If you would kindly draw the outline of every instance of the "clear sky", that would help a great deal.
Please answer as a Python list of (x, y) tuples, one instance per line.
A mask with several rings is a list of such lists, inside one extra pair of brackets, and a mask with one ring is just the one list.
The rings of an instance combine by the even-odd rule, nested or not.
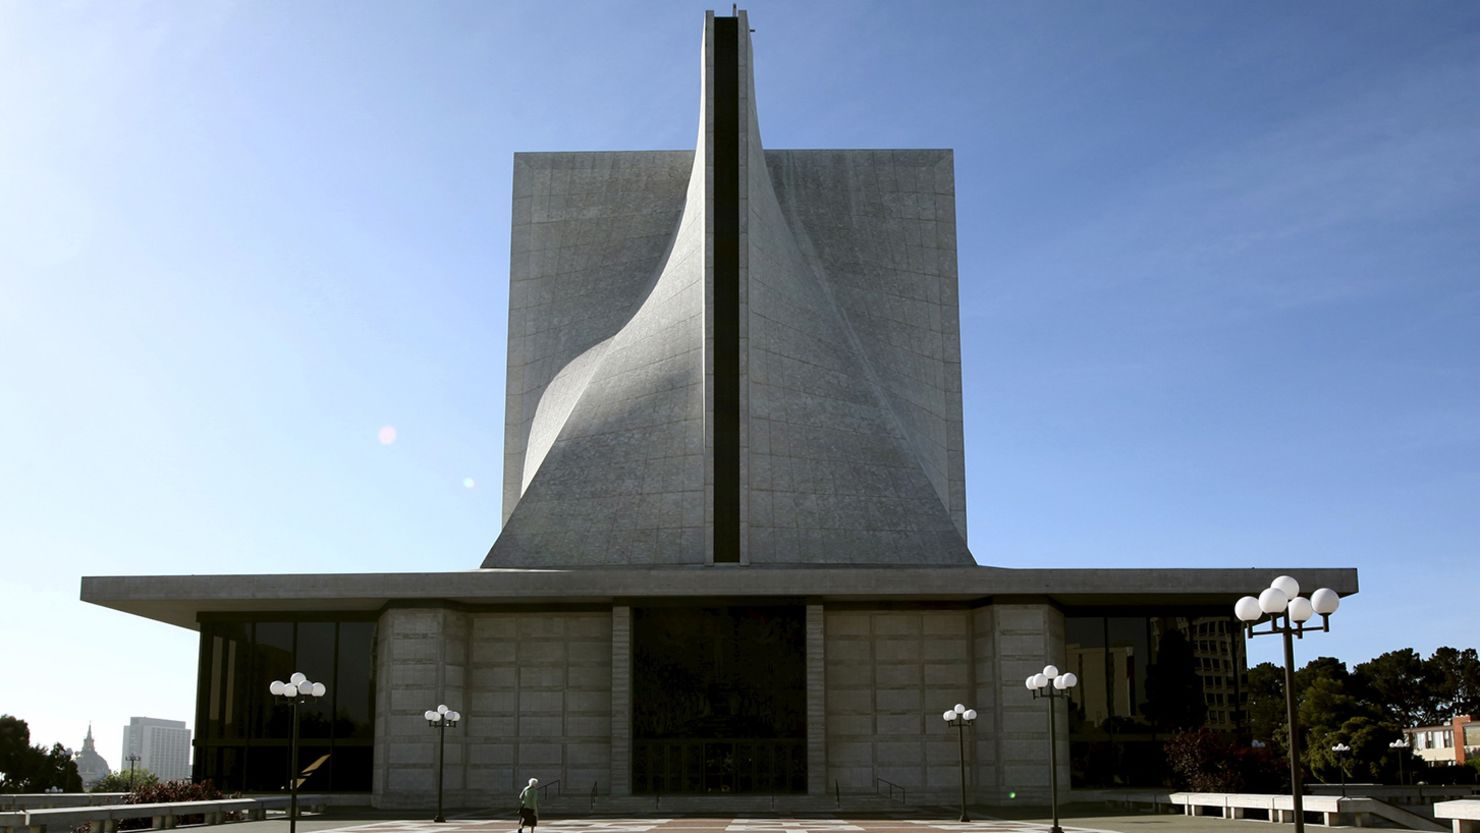
[[(516, 150), (689, 149), (695, 136), (701, 3), (59, 2), (0, 0), (0, 710), (29, 719), (36, 741), (78, 746), (91, 719), (103, 755), (118, 768), (122, 726), (131, 714), (193, 721), (195, 634), (78, 602), (80, 575), (474, 569), (499, 530), (511, 155)], [(751, 4), (762, 134), (769, 148), (952, 147), (956, 152), (970, 540), (979, 562), (1004, 566), (1357, 566), (1363, 589), (1299, 655), (1333, 654), (1353, 664), (1395, 647), (1480, 644), (1473, 587), (1480, 537), (1480, 5), (1473, 2), (761, 2)]]

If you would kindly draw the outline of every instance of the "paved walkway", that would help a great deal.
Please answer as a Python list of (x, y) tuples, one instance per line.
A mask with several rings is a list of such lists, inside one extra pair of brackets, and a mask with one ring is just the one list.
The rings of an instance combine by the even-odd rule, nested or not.
[[(919, 812), (914, 817), (853, 819), (757, 817), (608, 818), (604, 817), (552, 818), (542, 821), (536, 833), (1046, 833), (1049, 829), (1048, 816), (1036, 817), (1028, 815), (1010, 819), (973, 811), (973, 822), (963, 823), (951, 818), (922, 819)], [(1290, 830), (1292, 826), (1179, 815), (1095, 814), (1095, 809), (1071, 808), (1060, 816), (1064, 833), (1277, 833)], [(304, 833), (516, 833), (517, 821), (451, 817), (442, 825), (426, 819), (351, 818), (347, 815), (339, 817), (320, 816), (301, 818), (296, 826)], [(223, 828), (224, 833), (288, 833), (285, 818), (266, 821), (238, 823)]]

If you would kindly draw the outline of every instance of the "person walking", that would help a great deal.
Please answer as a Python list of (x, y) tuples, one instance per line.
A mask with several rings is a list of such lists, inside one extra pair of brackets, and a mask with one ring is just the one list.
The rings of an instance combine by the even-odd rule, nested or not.
[(526, 825), (531, 833), (532, 833), (538, 822), (538, 807), (539, 795), (537, 787), (539, 782), (537, 778), (530, 778), (527, 785), (519, 795), (519, 803), (518, 808), (520, 820), (520, 833), (524, 832)]

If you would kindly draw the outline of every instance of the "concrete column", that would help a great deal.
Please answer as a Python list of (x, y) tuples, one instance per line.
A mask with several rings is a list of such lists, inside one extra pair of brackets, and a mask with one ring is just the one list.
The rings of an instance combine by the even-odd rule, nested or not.
[[(1001, 603), (992, 605), (995, 669), (997, 742), (996, 747), (997, 772), (996, 799), (1003, 799), (1008, 791), (1046, 801), (1049, 788), (1048, 703), (1032, 698), (1023, 681), (1049, 664), (1064, 665), (1064, 618), (1061, 612), (1045, 602)], [(1067, 703), (1062, 699), (1056, 699), (1058, 774), (1061, 801), (1067, 797), (1070, 786), (1067, 730), (1068, 724)]]
[(476, 718), (465, 699), (469, 637), (469, 616), (462, 612), (435, 607), (422, 609), (390, 609), (379, 620), (375, 744), (372, 807), (433, 807), (436, 793), (436, 731), (428, 727), (421, 713), (442, 703), (465, 713), (465, 723), (448, 731), (445, 766), (445, 797), (449, 807), (457, 807), (463, 797), (465, 759), (463, 751), (467, 722)]
[(825, 642), (824, 606), (810, 603), (806, 608), (805, 635), (805, 651), (807, 698), (806, 705), (808, 794), (815, 796), (824, 795), (828, 792), (827, 777), (827, 764)]
[(631, 796), (630, 768), (631, 758), (631, 680), (632, 676), (631, 643), (631, 608), (626, 606), (613, 606), (612, 613), (611, 711), (611, 776), (610, 795), (615, 796)]

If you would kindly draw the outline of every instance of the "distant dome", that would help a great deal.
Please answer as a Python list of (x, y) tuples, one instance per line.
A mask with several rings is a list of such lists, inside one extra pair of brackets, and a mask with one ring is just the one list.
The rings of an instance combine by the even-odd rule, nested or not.
[(90, 789), (96, 783), (111, 772), (110, 768), (106, 760), (96, 752), (90, 724), (81, 749), (74, 758), (84, 789)]

